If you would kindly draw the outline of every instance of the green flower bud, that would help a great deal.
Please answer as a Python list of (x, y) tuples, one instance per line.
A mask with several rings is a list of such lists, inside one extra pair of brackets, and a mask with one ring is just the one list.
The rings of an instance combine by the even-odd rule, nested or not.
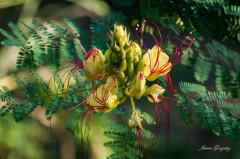
[(131, 51), (127, 52), (127, 56), (126, 57), (127, 63), (132, 63), (134, 59), (134, 55), (133, 50), (129, 50)]
[(125, 50), (121, 49), (120, 53), (121, 59), (125, 59), (126, 58), (126, 54)]
[(113, 41), (114, 43), (116, 39), (116, 43), (119, 47), (123, 48), (126, 43), (128, 43), (129, 40), (128, 39), (126, 28), (121, 25), (115, 25), (114, 27), (113, 38), (114, 36)]
[(128, 77), (131, 78), (133, 76), (134, 72), (134, 67), (133, 63), (128, 63), (127, 70)]
[(125, 75), (123, 71), (121, 70), (119, 71), (117, 71), (116, 74), (120, 83), (120, 84), (124, 84), (125, 80)]
[(135, 56), (133, 62), (134, 64), (139, 62), (139, 57), (137, 56)]
[(123, 71), (125, 71), (127, 68), (127, 63), (125, 59), (121, 61), (120, 66)]
[(109, 58), (111, 55), (111, 50), (109, 49), (107, 49), (104, 55), (106, 59), (110, 59)]
[(119, 46), (115, 40), (114, 42), (114, 46), (113, 47), (114, 51), (118, 51), (117, 52), (121, 51), (121, 48), (123, 48)]
[(137, 55), (141, 57), (142, 53), (142, 51), (140, 47), (137, 43), (133, 42), (132, 41), (131, 46), (134, 51), (135, 55)]
[(131, 50), (131, 47), (128, 45), (125, 45), (124, 49), (127, 53), (128, 52)]
[(143, 71), (144, 70), (145, 62), (142, 60), (140, 60), (138, 64), (137, 69), (139, 71)]
[(115, 53), (111, 53), (111, 59), (113, 63), (115, 63), (119, 62), (119, 58)]

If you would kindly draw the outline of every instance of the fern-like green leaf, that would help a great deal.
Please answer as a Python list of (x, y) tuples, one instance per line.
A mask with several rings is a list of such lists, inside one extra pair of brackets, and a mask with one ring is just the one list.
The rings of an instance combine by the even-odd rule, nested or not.
[(225, 100), (223, 99), (227, 99), (231, 97), (230, 93), (221, 91), (219, 92), (213, 92), (207, 91), (207, 92), (206, 96), (203, 97), (203, 101), (216, 101), (220, 99)]
[(212, 63), (203, 56), (198, 56), (194, 67), (194, 76), (196, 80), (202, 83), (203, 83), (208, 80), (210, 72), (212, 67)]
[(94, 19), (90, 21), (92, 22), (90, 27), (92, 31), (96, 36), (93, 36), (92, 41), (92, 48), (97, 48), (103, 51), (105, 51), (107, 48), (107, 37), (106, 35), (108, 31), (108, 29), (100, 20), (96, 20)]
[[(143, 155), (142, 152), (138, 151), (137, 152), (138, 145), (136, 135), (136, 131), (128, 127), (127, 124), (118, 124), (114, 123), (116, 124), (108, 124), (104, 126), (105, 130), (104, 134), (112, 139), (111, 141), (105, 143), (104, 146), (109, 147), (115, 152), (107, 157), (107, 158), (111, 159), (112, 158), (121, 158), (126, 159), (139, 158)], [(144, 131), (145, 136), (148, 138), (152, 137), (152, 133), (148, 131)]]
[(204, 96), (206, 95), (206, 87), (205, 87), (201, 85), (187, 82), (180, 82), (179, 84), (181, 91), (185, 92), (183, 93), (196, 92)]
[(231, 116), (236, 117), (240, 117), (240, 107), (239, 105), (235, 105), (231, 103), (221, 100), (218, 100), (217, 103), (220, 109), (227, 113), (227, 114), (231, 114)]
[(240, 17), (240, 6), (230, 5), (232, 6), (229, 6), (225, 8), (224, 9), (225, 13), (228, 14)]

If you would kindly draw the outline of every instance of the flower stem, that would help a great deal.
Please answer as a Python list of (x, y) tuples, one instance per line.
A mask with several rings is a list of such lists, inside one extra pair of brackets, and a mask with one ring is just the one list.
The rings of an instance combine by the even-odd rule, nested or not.
[(123, 103), (123, 101), (124, 103), (127, 98), (126, 96), (124, 97), (121, 99), (120, 98), (119, 104)]
[(135, 105), (133, 98), (134, 97), (130, 97), (130, 100), (133, 111), (135, 111), (136, 110)]

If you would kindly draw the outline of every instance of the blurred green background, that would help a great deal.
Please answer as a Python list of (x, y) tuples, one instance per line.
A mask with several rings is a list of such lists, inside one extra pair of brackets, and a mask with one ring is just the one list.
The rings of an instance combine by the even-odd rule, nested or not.
[[(71, 123), (69, 115), (64, 115), (59, 117), (55, 117), (52, 121), (52, 126), (45, 118), (44, 108), (39, 108), (27, 118), (23, 122), (19, 124), (14, 121), (10, 115), (4, 118), (0, 118), (0, 159), (77, 159), (81, 158), (81, 150), (79, 144), (79, 139), (72, 136), (70, 132), (65, 129), (65, 125)], [(90, 20), (116, 12), (118, 8), (113, 6), (109, 1), (97, 0), (7, 0), (0, 0), (0, 27), (8, 31), (7, 24), (10, 20), (17, 25), (21, 21), (30, 22), (33, 18), (43, 22), (46, 18), (53, 18), (59, 20), (65, 17), (75, 21), (84, 29), (88, 29)], [(239, 146), (239, 142), (230, 140), (225, 137), (218, 137), (213, 134), (202, 129), (197, 125), (190, 129), (179, 119), (179, 115), (177, 109), (171, 107), (171, 112), (170, 116), (171, 120), (171, 140), (169, 150), (166, 151), (165, 139), (166, 135), (164, 129), (166, 121), (164, 119), (160, 132), (159, 144), (153, 154), (153, 158), (160, 159), (171, 159), (175, 158), (190, 159), (210, 158), (227, 159), (237, 159), (240, 157)], [(22, 76), (28, 76), (27, 72), (17, 72), (16, 67), (17, 50), (13, 47), (1, 47), (0, 54), (0, 86), (8, 86), (21, 101), (22, 96), (13, 80), (8, 75), (12, 73), (16, 73)], [(103, 159), (112, 152), (111, 150), (103, 146), (103, 143), (108, 140), (102, 133), (102, 124), (108, 122), (109, 118), (113, 121), (122, 121), (127, 122), (127, 119), (123, 119), (113, 115), (105, 116), (97, 115), (93, 120), (90, 138), (93, 150), (91, 152), (93, 159)], [(173, 79), (175, 83), (185, 80), (193, 81), (193, 74), (192, 70), (182, 66), (173, 68)], [(232, 147), (229, 152), (198, 151), (203, 145), (212, 146), (216, 145)], [(140, 108), (153, 113), (153, 106), (149, 104), (143, 99), (136, 103)], [(52, 76), (44, 66), (38, 70), (47, 82)], [(123, 23), (133, 30), (132, 21), (127, 19)], [(140, 10), (132, 5), (132, 12), (135, 14)], [(166, 34), (171, 31), (165, 29)], [(133, 33), (131, 36), (136, 39)], [(132, 15), (128, 14), (133, 20)], [(3, 37), (0, 36), (1, 42)]]

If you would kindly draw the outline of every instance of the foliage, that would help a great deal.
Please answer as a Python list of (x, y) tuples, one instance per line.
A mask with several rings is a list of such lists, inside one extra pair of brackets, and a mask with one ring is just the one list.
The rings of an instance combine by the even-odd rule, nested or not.
[(240, 71), (239, 73), (240, 66), (238, 62), (240, 58), (239, 54), (236, 51), (228, 49), (227, 47), (220, 43), (214, 40), (210, 42), (206, 43), (202, 48), (194, 46), (192, 48), (195, 52), (199, 52), (197, 53), (194, 58), (197, 59), (193, 61), (192, 59), (186, 59), (187, 61), (185, 65), (189, 67), (193, 67), (194, 69), (194, 76), (197, 81), (202, 83), (206, 83), (209, 79), (210, 77), (214, 77), (215, 79), (215, 85), (217, 90), (220, 91), (229, 91), (233, 94), (231, 95), (235, 98), (238, 98), (240, 94), (240, 87), (239, 83), (240, 77)]
[[(169, 0), (155, 1), (142, 0), (134, 1), (128, 1), (129, 5), (135, 6), (136, 10), (134, 13), (127, 4), (121, 3), (123, 5), (119, 5), (118, 0), (109, 0), (109, 3), (116, 6), (121, 10), (125, 11), (125, 14), (130, 15), (134, 14), (134, 16), (130, 16), (131, 20), (136, 18), (141, 19), (147, 19), (151, 20), (155, 22), (159, 22), (164, 23), (167, 28), (171, 28), (177, 33), (183, 29), (189, 32), (193, 32), (194, 35), (198, 37), (200, 36), (209, 37), (217, 36), (225, 40), (227, 39), (232, 40), (238, 39), (240, 42), (240, 23), (239, 19), (240, 13), (240, 7), (238, 2), (229, 0), (185, 0), (167, 1)], [(176, 27), (175, 23), (179, 24)]]
[[(232, 139), (238, 140), (240, 139), (239, 132), (240, 132), (239, 125), (240, 119), (239, 121), (240, 105), (235, 105), (231, 103), (226, 101), (231, 95), (229, 93), (221, 91), (209, 91), (202, 85), (186, 82), (179, 83), (181, 92), (187, 94), (180, 99), (186, 101), (184, 106), (187, 106), (194, 115), (197, 120), (202, 127), (203, 128), (210, 131), (219, 136), (226, 136)], [(185, 122), (191, 119), (184, 117), (183, 119)], [(180, 115), (184, 115), (184, 112), (180, 111)]]
[(119, 124), (113, 123), (115, 124), (109, 124), (104, 127), (105, 128), (104, 135), (105, 135), (111, 139), (111, 141), (106, 142), (104, 145), (104, 146), (109, 147), (115, 152), (113, 153), (107, 157), (107, 159), (122, 158), (122, 159), (141, 158), (142, 155), (139, 151), (136, 155), (136, 150), (138, 146), (138, 144), (136, 139), (136, 135), (132, 130), (134, 129), (130, 129), (126, 124)]

